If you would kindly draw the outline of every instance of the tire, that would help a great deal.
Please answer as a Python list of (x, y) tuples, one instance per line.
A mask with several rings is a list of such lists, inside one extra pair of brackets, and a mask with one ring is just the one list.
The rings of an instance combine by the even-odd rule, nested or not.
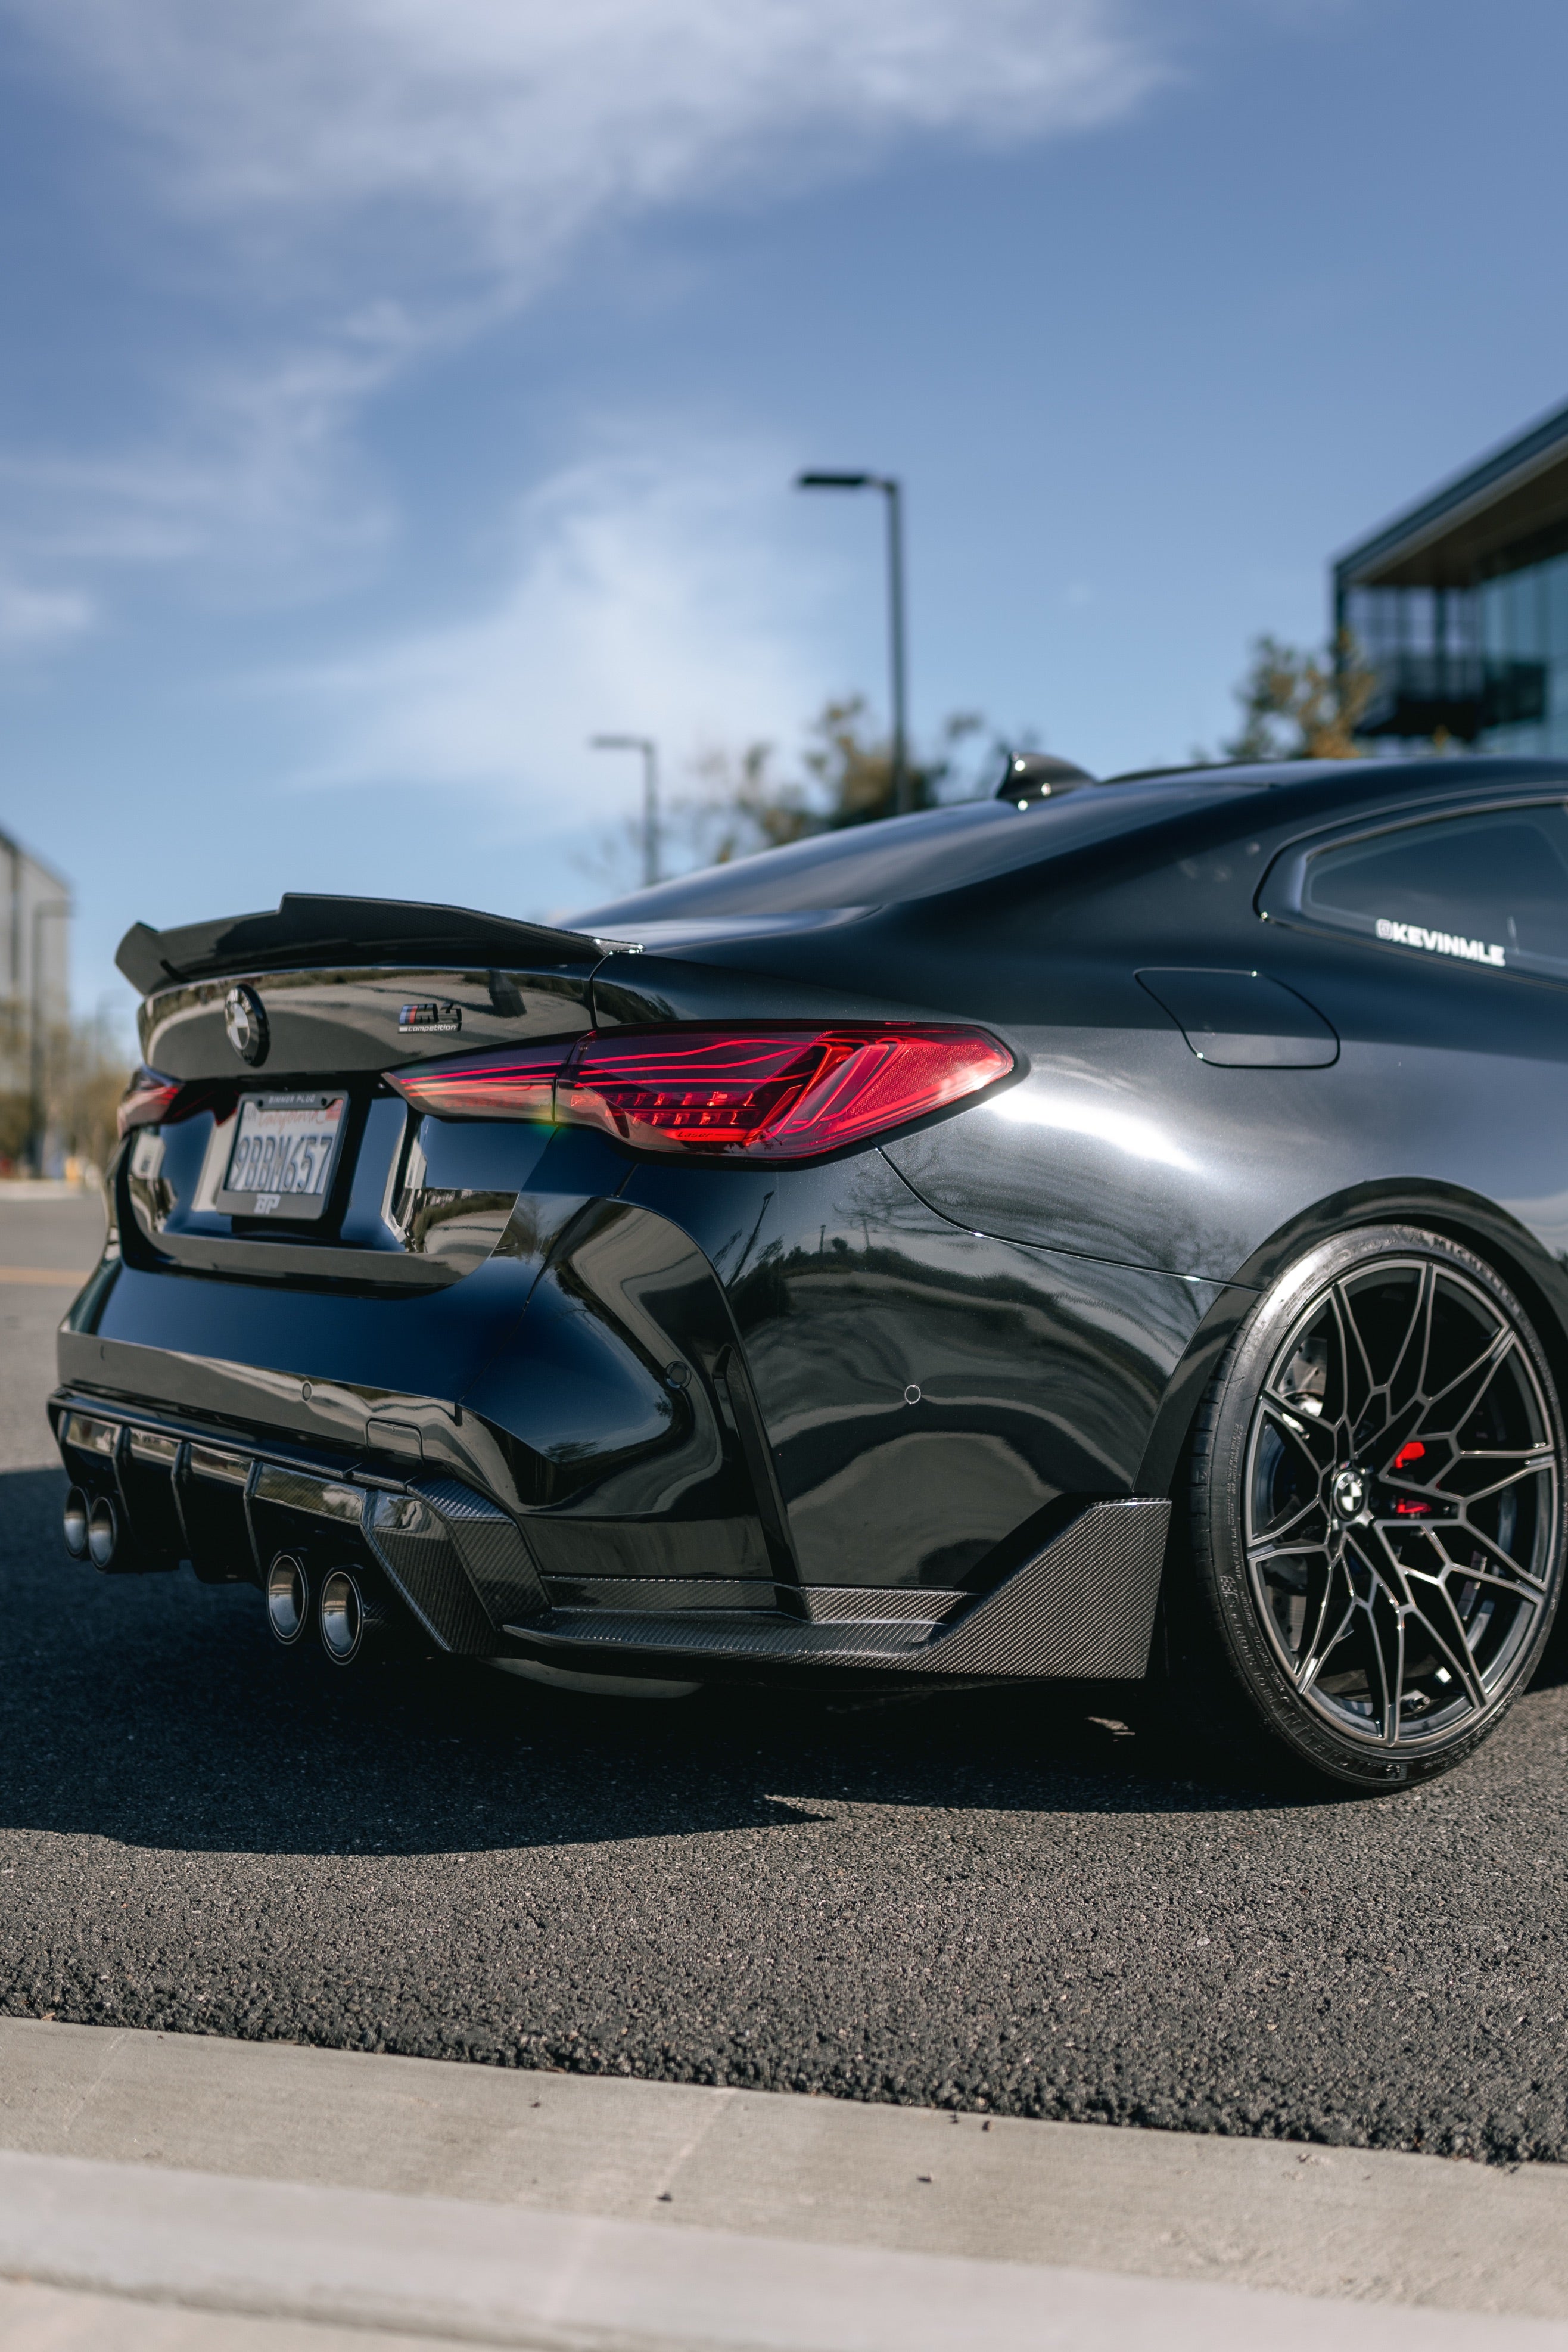
[(1264, 1744), (1341, 1784), (1371, 1790), (1423, 1780), (1462, 1762), (1489, 1733), (1528, 1683), (1548, 1639), (1564, 1578), (1564, 1427), (1549, 1362), (1520, 1303), (1481, 1259), (1437, 1234), (1389, 1225), (1344, 1232), (1302, 1256), (1265, 1295), (1221, 1361), (1199, 1413), (1190, 1448), (1187, 1574), (1169, 1612), (1168, 1666), (1178, 1717), (1238, 1758)]

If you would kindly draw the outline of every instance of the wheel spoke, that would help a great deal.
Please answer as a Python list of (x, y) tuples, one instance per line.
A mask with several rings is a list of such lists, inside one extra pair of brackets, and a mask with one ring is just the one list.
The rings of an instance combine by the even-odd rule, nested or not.
[(1432, 1330), (1436, 1301), (1436, 1286), (1435, 1271), (1429, 1265), (1423, 1268), (1424, 1288), (1420, 1360), (1415, 1387), (1415, 1395), (1424, 1398), (1426, 1394), (1432, 1347)]
[[(1373, 1522), (1368, 1531), (1358, 1529), (1347, 1533), (1347, 1548), (1352, 1546), (1378, 1586), (1384, 1590), (1395, 1609), (1405, 1605), (1408, 1598), (1405, 1567), (1390, 1543), (1387, 1522)], [(1375, 1545), (1365, 1540), (1367, 1533), (1375, 1539)]]
[[(1467, 1509), (1482, 1501), (1491, 1498), (1527, 1478), (1540, 1476), (1550, 1472), (1552, 1464), (1549, 1455), (1543, 1460), (1524, 1461), (1520, 1468), (1486, 1486), (1451, 1496), (1444, 1496), (1444, 1499), (1455, 1500)], [(1431, 1491), (1443, 1496), (1443, 1488), (1436, 1487)], [(1472, 1455), (1459, 1458), (1479, 1458)]]
[(1543, 1581), (1521, 1566), (1495, 1540), (1466, 1521), (1456, 1523), (1457, 1529), (1462, 1532), (1467, 1541), (1480, 1547), (1496, 1563), (1492, 1570), (1453, 1559), (1447, 1547), (1442, 1542), (1440, 1529), (1434, 1528), (1430, 1532), (1447, 1563), (1458, 1573), (1505, 1586), (1517, 1594), (1541, 1594), (1545, 1589)]
[[(1305, 1692), (1312, 1686), (1327, 1660), (1343, 1639), (1359, 1605), (1343, 1580), (1342, 1563), (1331, 1559), (1323, 1583), (1317, 1616), (1310, 1636), (1305, 1640), (1296, 1664), (1295, 1679), (1299, 1689)], [(1342, 1606), (1335, 1601), (1336, 1585), (1342, 1591)]]
[[(1387, 1646), (1393, 1653), (1388, 1704), (1384, 1720), (1384, 1738), (1392, 1744), (1399, 1738), (1405, 1691), (1407, 1612), (1395, 1612), (1389, 1633)], [(1375, 1605), (1373, 1621), (1376, 1623)]]
[(1392, 1412), (1394, 1385), (1409, 1369), (1414, 1347), (1414, 1376), (1410, 1381), (1406, 1404), (1424, 1393), (1426, 1370), (1430, 1350), (1431, 1320), (1436, 1290), (1433, 1269), (1427, 1264), (1421, 1267), (1408, 1324), (1384, 1386), (1389, 1398)]
[(1300, 1450), (1317, 1475), (1332, 1461), (1335, 1450), (1335, 1426), (1303, 1414), (1275, 1390), (1265, 1390), (1261, 1402), (1269, 1417), (1281, 1428), (1282, 1433)]
[[(1344, 1419), (1352, 1428), (1364, 1410), (1366, 1400), (1377, 1385), (1344, 1283), (1335, 1283), (1330, 1297), (1340, 1341), (1342, 1363), (1342, 1409)], [(1352, 1341), (1355, 1368), (1363, 1387), (1362, 1398), (1352, 1407)]]
[(1278, 1549), (1281, 1539), (1310, 1515), (1314, 1513), (1321, 1514), (1323, 1508), (1320, 1496), (1314, 1493), (1278, 1519), (1272, 1522), (1253, 1539), (1255, 1544), (1263, 1543)]
[(1461, 1578), (1498, 1591), (1532, 1607), (1537, 1606), (1546, 1589), (1543, 1583), (1519, 1573), (1505, 1575), (1492, 1569), (1455, 1563), (1453, 1571)]
[(1381, 1738), (1387, 1745), (1397, 1737), (1397, 1701), (1403, 1681), (1403, 1618), (1397, 1611), (1393, 1612), (1394, 1672), (1391, 1682), (1389, 1664), (1377, 1622), (1376, 1605), (1374, 1601), (1356, 1603), (1357, 1612), (1364, 1619), (1363, 1640), (1369, 1665), (1368, 1681), (1370, 1696), (1379, 1720)]
[(1276, 1559), (1293, 1557), (1310, 1557), (1315, 1554), (1325, 1554), (1329, 1548), (1326, 1538), (1306, 1542), (1280, 1543), (1265, 1537), (1253, 1542), (1248, 1548), (1248, 1553), (1255, 1565), (1262, 1568)]
[[(1500, 1326), (1488, 1348), (1438, 1393), (1428, 1400), (1418, 1424), (1424, 1435), (1455, 1435), (1474, 1414), (1500, 1369), (1515, 1346), (1514, 1334), (1505, 1326)], [(1447, 1407), (1452, 1416), (1439, 1428), (1434, 1418), (1438, 1410)], [(1463, 1401), (1457, 1410), (1452, 1402), (1457, 1393)], [(1473, 1392), (1466, 1395), (1467, 1383), (1473, 1383)]]
[(1486, 1694), (1463, 1625), (1446, 1585), (1434, 1580), (1413, 1578), (1411, 1612), (1419, 1620), (1473, 1705), (1479, 1707), (1486, 1705)]

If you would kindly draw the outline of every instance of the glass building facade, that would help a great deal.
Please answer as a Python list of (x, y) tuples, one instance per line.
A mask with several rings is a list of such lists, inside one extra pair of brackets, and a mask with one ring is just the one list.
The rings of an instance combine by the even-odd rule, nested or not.
[(1375, 674), (1376, 686), (1358, 730), (1369, 751), (1399, 751), (1433, 741), (1498, 752), (1568, 754), (1568, 409), (1542, 421), (1350, 551), (1334, 567), (1335, 631), (1347, 633)]
[(1479, 635), (1483, 659), (1495, 671), (1526, 673), (1535, 683), (1531, 709), (1514, 715), (1500, 713), (1485, 731), (1486, 748), (1501, 751), (1568, 753), (1568, 555), (1566, 551), (1484, 583), (1477, 591)]

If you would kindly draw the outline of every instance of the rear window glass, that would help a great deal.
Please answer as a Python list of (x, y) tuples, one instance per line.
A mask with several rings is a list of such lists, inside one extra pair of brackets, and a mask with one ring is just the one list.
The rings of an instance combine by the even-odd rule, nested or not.
[(1568, 979), (1568, 814), (1561, 804), (1496, 811), (1413, 825), (1317, 853), (1306, 864), (1300, 903), (1302, 913), (1334, 927), (1398, 946), (1498, 969), (1516, 969)]
[(573, 919), (598, 928), (678, 918), (863, 908), (933, 896), (1132, 831), (1170, 814), (1218, 802), (1249, 787), (1210, 781), (1204, 784), (1089, 787), (1021, 811), (1011, 802), (968, 803), (833, 832), (694, 874), (584, 912)]

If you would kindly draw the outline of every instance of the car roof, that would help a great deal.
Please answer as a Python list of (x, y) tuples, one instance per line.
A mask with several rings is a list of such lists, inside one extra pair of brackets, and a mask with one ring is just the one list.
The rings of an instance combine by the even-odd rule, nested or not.
[(1307, 814), (1331, 816), (1363, 804), (1384, 805), (1416, 790), (1449, 794), (1489, 785), (1568, 783), (1568, 761), (1428, 756), (1398, 760), (1242, 762), (1158, 770), (1085, 784), (1040, 801), (984, 800), (956, 803), (908, 815), (819, 833), (792, 844), (692, 873), (584, 911), (573, 919), (577, 927), (630, 936), (656, 925), (806, 913), (849, 912), (936, 897), (1135, 834), (1184, 814), (1197, 816), (1265, 793), (1281, 794), (1281, 812), (1299, 797)]

